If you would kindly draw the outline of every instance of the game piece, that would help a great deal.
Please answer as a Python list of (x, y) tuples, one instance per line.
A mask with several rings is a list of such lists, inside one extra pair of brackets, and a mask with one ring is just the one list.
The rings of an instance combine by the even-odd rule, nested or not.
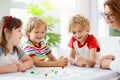
[(41, 68), (43, 69), (39, 68), (38, 70), (38, 68), (31, 71), (27, 70), (26, 72), (22, 74), (18, 73), (15, 75), (23, 77), (40, 78), (38, 79), (37, 80), (41, 79), (39, 80), (49, 80), (47, 79), (54, 80), (52, 79), (59, 80), (71, 80), (71, 78), (73, 78), (77, 76), (81, 76), (82, 75), (90, 72), (94, 70), (91, 69), (89, 70), (85, 68), (86, 69), (77, 67), (74, 68), (72, 67), (67, 67), (63, 69), (60, 67), (54, 67), (56, 68), (51, 67), (49, 68)]
[(55, 70), (55, 74), (59, 73), (57, 72), (59, 71)]
[(21, 70), (22, 73), (26, 72), (26, 70)]
[(62, 69), (64, 69), (64, 66), (62, 66)]
[(34, 71), (31, 71), (31, 74), (34, 74)]
[(44, 75), (47, 76), (47, 73)]
[(76, 66), (77, 66), (75, 62), (74, 64), (71, 65)]
[(52, 72), (54, 71), (53, 69)]

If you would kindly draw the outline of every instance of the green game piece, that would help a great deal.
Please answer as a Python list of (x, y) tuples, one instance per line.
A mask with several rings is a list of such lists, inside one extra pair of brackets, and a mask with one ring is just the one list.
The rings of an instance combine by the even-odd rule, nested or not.
[(31, 74), (34, 74), (34, 71), (31, 71)]
[(55, 74), (59, 73), (57, 72), (59, 71), (55, 70)]

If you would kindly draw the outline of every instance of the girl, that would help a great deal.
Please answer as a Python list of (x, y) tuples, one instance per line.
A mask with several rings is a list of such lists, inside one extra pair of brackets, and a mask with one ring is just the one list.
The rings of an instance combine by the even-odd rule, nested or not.
[(22, 45), (25, 52), (31, 56), (34, 62), (35, 66), (46, 66), (44, 67), (53, 66), (66, 66), (68, 63), (68, 59), (63, 57), (63, 56), (58, 59), (58, 60), (53, 56), (52, 52), (47, 44), (44, 39), (45, 34), (47, 30), (47, 25), (43, 20), (38, 17), (31, 17), (29, 20), (29, 21), (26, 27), (25, 28), (25, 32), (26, 36), (24, 37), (23, 37), (22, 41)]
[(10, 16), (6, 16), (2, 17), (2, 18), (0, 22), (0, 73), (7, 73), (12, 72), (23, 71), (32, 67), (33, 66), (33, 62), (31, 58), (27, 55), (24, 52), (21, 48), (17, 46), (20, 42), (20, 40), (22, 36), (21, 32), (22, 24), (21, 20), (17, 18)]
[(100, 50), (100, 49), (97, 39), (91, 34), (89, 34), (90, 26), (89, 20), (85, 17), (80, 15), (76, 15), (72, 17), (69, 22), (69, 26), (68, 29), (69, 33), (72, 33), (73, 35), (70, 40), (68, 46), (71, 48), (69, 60), (70, 63), (75, 65), (85, 67), (85, 66), (94, 67), (94, 66), (96, 62), (97, 55)]

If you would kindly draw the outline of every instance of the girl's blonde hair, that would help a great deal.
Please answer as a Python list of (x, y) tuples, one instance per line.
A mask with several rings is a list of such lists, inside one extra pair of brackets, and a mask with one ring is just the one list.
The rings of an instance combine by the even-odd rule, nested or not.
[(84, 16), (78, 14), (74, 16), (70, 19), (68, 27), (68, 32), (71, 33), (72, 32), (72, 28), (76, 26), (76, 24), (80, 25), (83, 29), (87, 29), (89, 33), (90, 29), (90, 23), (88, 18)]
[[(10, 16), (4, 16), (1, 18), (0, 25), (0, 47), (3, 51), (4, 55), (6, 55), (10, 52), (7, 46), (8, 43), (6, 39), (5, 32), (4, 31), (6, 27), (12, 34), (12, 30), (15, 29), (16, 29), (22, 26), (22, 21), (20, 19)], [(16, 48), (18, 55), (20, 53), (18, 48), (15, 44), (13, 48), (15, 50)]]
[(30, 17), (28, 22), (27, 25), (27, 27), (26, 25), (24, 29), (25, 31), (25, 35), (29, 36), (29, 34), (34, 28), (38, 29), (36, 28), (40, 28), (39, 27), (44, 25), (45, 27), (46, 32), (47, 30), (47, 24), (39, 17)]

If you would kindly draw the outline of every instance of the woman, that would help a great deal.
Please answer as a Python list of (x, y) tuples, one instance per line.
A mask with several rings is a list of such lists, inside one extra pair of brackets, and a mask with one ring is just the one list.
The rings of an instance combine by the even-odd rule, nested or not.
[(110, 28), (110, 35), (113, 36), (120, 36), (120, 0), (107, 0), (104, 4), (104, 11), (103, 16), (105, 19), (105, 20)]
[[(105, 19), (108, 25), (113, 29), (117, 31), (116, 33), (116, 37), (118, 35), (120, 35), (120, 0), (107, 0), (104, 4), (104, 11), (103, 16)], [(120, 73), (120, 54), (116, 54), (118, 55), (113, 56), (115, 55), (110, 55), (102, 56), (99, 62), (100, 66), (100, 68), (105, 69), (110, 69), (114, 71), (116, 71)]]

